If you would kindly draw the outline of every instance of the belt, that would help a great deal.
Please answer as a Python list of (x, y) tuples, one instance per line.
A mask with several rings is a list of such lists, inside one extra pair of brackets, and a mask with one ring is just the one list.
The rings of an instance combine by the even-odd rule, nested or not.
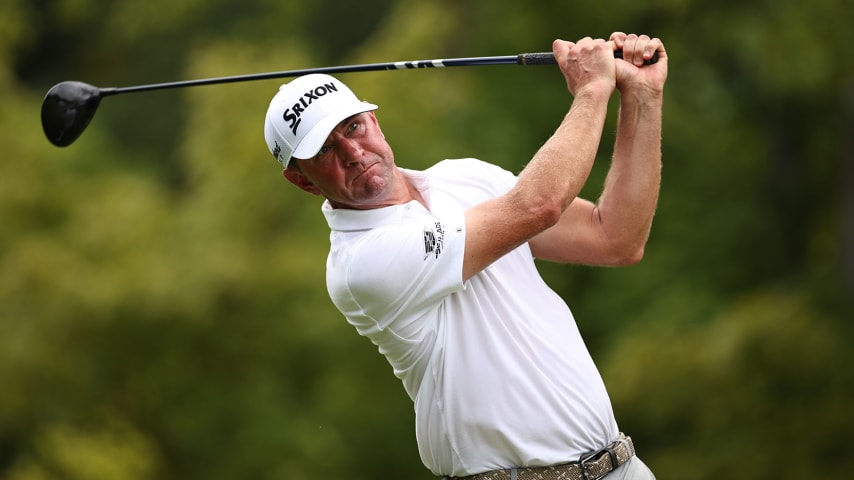
[(635, 453), (631, 438), (621, 433), (619, 439), (602, 449), (582, 455), (578, 461), (543, 467), (517, 467), (480, 473), (463, 477), (443, 477), (447, 480), (595, 480), (600, 479), (628, 461)]

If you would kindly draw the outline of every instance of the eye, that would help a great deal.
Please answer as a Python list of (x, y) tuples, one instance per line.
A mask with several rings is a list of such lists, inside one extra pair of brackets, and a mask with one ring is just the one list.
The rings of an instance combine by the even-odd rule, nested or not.
[(331, 146), (327, 145), (323, 145), (318, 152), (317, 156), (321, 156), (327, 153), (331, 150)]

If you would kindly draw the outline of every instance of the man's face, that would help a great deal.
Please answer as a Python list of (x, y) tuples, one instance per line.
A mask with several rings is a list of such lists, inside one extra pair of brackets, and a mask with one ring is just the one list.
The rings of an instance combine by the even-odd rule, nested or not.
[(377, 119), (372, 111), (352, 116), (338, 124), (315, 157), (306, 160), (292, 159), (298, 169), (288, 168), (285, 172), (285, 178), (309, 193), (325, 196), (335, 208), (367, 209), (385, 206), (385, 197), (392, 189), (394, 159), (392, 151), (380, 129)]

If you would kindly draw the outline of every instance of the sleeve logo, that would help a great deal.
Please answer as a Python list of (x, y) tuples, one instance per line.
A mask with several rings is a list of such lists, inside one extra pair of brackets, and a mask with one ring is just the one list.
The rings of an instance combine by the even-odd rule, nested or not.
[(436, 222), (432, 229), (426, 227), (423, 234), (425, 251), (424, 261), (432, 255), (434, 255), (437, 259), (443, 250), (444, 242), (444, 234), (445, 236), (444, 228), (441, 222)]

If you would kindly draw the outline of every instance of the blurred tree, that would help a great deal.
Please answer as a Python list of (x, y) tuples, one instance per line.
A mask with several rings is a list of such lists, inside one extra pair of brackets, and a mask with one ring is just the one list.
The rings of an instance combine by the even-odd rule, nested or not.
[[(850, 320), (854, 295), (854, 182), (851, 138), (853, 66), (843, 38), (854, 6), (840, 1), (758, 3), (679, 1), (628, 3), (540, 1), (533, 4), (407, 0), (287, 2), (249, 1), (126, 2), (8, 0), (0, 4), (0, 221), (0, 478), (14, 480), (64, 478), (431, 478), (417, 457), (411, 403), (375, 348), (346, 325), (327, 299), (324, 284), (327, 228), (319, 211), (320, 202), (286, 185), (261, 140), (261, 117), (279, 80), (109, 98), (79, 142), (63, 150), (49, 146), (38, 129), (39, 102), (49, 86), (64, 78), (115, 86), (336, 64), (462, 56), (501, 55), (549, 49), (552, 39), (607, 35), (613, 30), (652, 32), (665, 40), (671, 59), (664, 136), (664, 182), (658, 215), (644, 263), (629, 269), (592, 269), (542, 264), (545, 277), (570, 304), (605, 375), (620, 422), (661, 477), (721, 478), (749, 460), (755, 477), (795, 478), (818, 471), (841, 474), (852, 467), (838, 448), (854, 421), (844, 408), (854, 389), (851, 376), (837, 367), (852, 361)], [(369, 73), (343, 77), (363, 97), (380, 104), (378, 114), (401, 166), (421, 169), (445, 157), (479, 157), (518, 172), (563, 116), (571, 99), (553, 67), (485, 67), (474, 69)], [(595, 171), (583, 195), (595, 199), (606, 171), (615, 124), (612, 113)]]
[[(705, 326), (676, 327), (660, 322), (617, 343), (621, 356), (611, 358), (604, 368), (623, 427), (642, 432), (639, 443), (653, 450), (645, 458), (654, 470), (687, 479), (702, 479), (743, 477), (759, 479), (811, 477), (815, 475), (844, 476), (854, 468), (854, 460), (844, 453), (847, 434), (854, 417), (848, 406), (854, 381), (851, 371), (829, 367), (842, 364), (849, 355), (846, 341), (838, 333), (852, 329), (815, 308), (799, 294), (784, 290), (756, 291), (732, 303), (729, 309)], [(640, 358), (642, 363), (624, 360)]]

